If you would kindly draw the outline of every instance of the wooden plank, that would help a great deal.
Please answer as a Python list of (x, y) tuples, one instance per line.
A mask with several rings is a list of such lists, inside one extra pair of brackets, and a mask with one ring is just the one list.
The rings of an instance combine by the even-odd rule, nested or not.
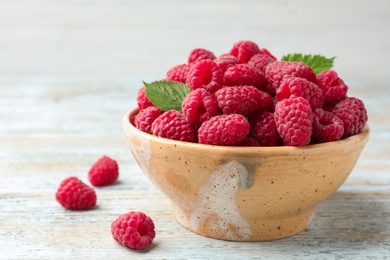
[[(390, 255), (390, 232), (388, 225), (390, 221), (390, 192), (338, 192), (319, 206), (310, 226), (304, 231), (290, 238), (270, 242), (242, 243), (221, 241), (200, 236), (190, 232), (183, 228), (174, 220), (170, 210), (170, 203), (159, 191), (151, 192), (101, 189), (97, 190), (98, 200), (98, 208), (87, 211), (67, 211), (54, 201), (54, 186), (46, 192), (36, 193), (27, 193), (1, 194), (0, 199), (0, 237), (2, 252), (0, 258), (9, 259), (51, 259), (55, 258), (68, 259), (72, 258), (85, 259), (114, 259), (120, 257), (135, 259), (206, 259), (211, 258), (218, 259), (230, 256), (237, 259), (242, 255), (247, 259), (257, 258), (272, 259), (312, 258), (333, 259), (371, 258), (380, 259)], [(141, 210), (151, 216), (155, 222), (157, 235), (152, 247), (147, 250), (139, 252), (125, 249), (113, 240), (110, 233), (110, 224), (118, 215), (131, 210)]]
[[(33, 176), (41, 176), (46, 179), (47, 170), (60, 178), (70, 174), (80, 174), (85, 173), (92, 162), (102, 155), (107, 154), (119, 160), (125, 171), (131, 169), (139, 176), (142, 172), (134, 165), (135, 161), (125, 143), (121, 125), (121, 121), (125, 112), (135, 106), (135, 97), (138, 87), (137, 80), (133, 78), (128, 78), (116, 81), (112, 80), (108, 82), (103, 81), (73, 80), (56, 79), (52, 80), (30, 79), (28, 87), (17, 80), (0, 80), (0, 119), (2, 123), (0, 130), (0, 160), (3, 164), (1, 174), (10, 180), (5, 184), (0, 182), (0, 188), (6, 190), (13, 189), (8, 187), (20, 187), (23, 178)], [(359, 97), (366, 103), (371, 131), (370, 139), (354, 170), (342, 188), (346, 186), (354, 186), (360, 189), (377, 186), (385, 188), (390, 185), (390, 148), (389, 144), (390, 114), (385, 111), (390, 111), (390, 105), (385, 98), (390, 95), (390, 90), (386, 85), (376, 86), (374, 92), (370, 88), (350, 87), (351, 95)], [(18, 175), (14, 174), (14, 169), (18, 169)], [(29, 186), (34, 184), (26, 181)], [(134, 181), (140, 181), (138, 176)], [(48, 165), (45, 169), (42, 165)]]
[[(3, 74), (20, 76), (25, 75), (61, 76), (78, 75), (100, 76), (143, 75), (148, 74), (163, 75), (169, 67), (185, 62), (188, 54), (194, 48), (201, 47), (213, 50), (218, 55), (229, 51), (234, 42), (241, 39), (251, 39), (268, 48), (278, 57), (290, 52), (320, 53), (331, 56), (337, 56), (336, 67), (345, 78), (355, 79), (359, 82), (379, 82), (382, 76), (388, 74), (386, 61), (389, 57), (389, 9), (387, 0), (377, 0), (373, 5), (371, 0), (347, 1), (297, 1), (291, 2), (266, 0), (261, 2), (253, 0), (243, 2), (233, 1), (196, 1), (188, 5), (176, 0), (171, 0), (162, 2), (133, 0), (91, 1), (5, 0), (0, 3), (0, 57), (0, 70)], [(375, 64), (375, 69), (367, 69), (365, 64)], [(379, 55), (372, 55), (374, 50)]]

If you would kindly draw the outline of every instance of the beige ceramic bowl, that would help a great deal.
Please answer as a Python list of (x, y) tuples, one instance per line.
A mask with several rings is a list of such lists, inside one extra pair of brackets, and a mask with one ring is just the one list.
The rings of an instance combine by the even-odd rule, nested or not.
[(176, 219), (182, 226), (196, 233), (206, 236), (220, 239), (238, 241), (264, 241), (278, 239), (290, 236), (304, 230), (309, 224), (317, 205), (337, 190), (351, 172), (363, 148), (368, 141), (369, 133), (368, 127), (360, 134), (339, 141), (301, 147), (225, 147), (188, 143), (156, 137), (138, 130), (133, 125), (134, 118), (138, 111), (136, 108), (125, 115), (123, 125), (127, 141), (134, 156), (145, 174), (172, 202), (173, 211)]

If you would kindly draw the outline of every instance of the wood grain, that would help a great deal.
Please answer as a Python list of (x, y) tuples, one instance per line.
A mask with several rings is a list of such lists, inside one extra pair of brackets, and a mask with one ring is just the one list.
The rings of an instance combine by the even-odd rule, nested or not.
[[(194, 48), (201, 47), (213, 50), (218, 55), (229, 51), (233, 43), (240, 39), (252, 39), (263, 47), (268, 48), (279, 58), (284, 54), (295, 52), (316, 53), (336, 57), (336, 69), (342, 72), (344, 78), (355, 79), (359, 82), (379, 82), (382, 75), (388, 74), (387, 63), (389, 59), (389, 37), (388, 26), (390, 22), (388, 0), (376, 0), (374, 5), (371, 0), (286, 1), (280, 0), (215, 1), (201, 0), (185, 3), (175, 0), (162, 1), (124, 0), (84, 0), (80, 1), (20, 0), (1, 0), (0, 8), (0, 71), (11, 76), (85, 76), (98, 77), (104, 75), (114, 77), (131, 75), (163, 75), (170, 66), (185, 62), (190, 51)], [(375, 64), (375, 70), (366, 68), (365, 64)]]
[[(98, 209), (82, 212), (73, 212), (64, 210), (54, 201), (52, 192), (41, 193), (9, 194), (1, 197), (1, 218), (8, 220), (6, 226), (1, 227), (0, 234), (3, 239), (1, 247), (9, 254), (1, 256), (10, 259), (20, 258), (37, 259), (57, 258), (66, 259), (76, 258), (81, 259), (114, 259), (119, 257), (154, 259), (172, 258), (177, 259), (192, 259), (223, 258), (227, 256), (238, 259), (242, 255), (248, 259), (252, 258), (277, 259), (313, 257), (339, 259), (345, 257), (365, 257), (386, 256), (389, 252), (389, 233), (390, 210), (388, 204), (390, 192), (338, 192), (319, 206), (310, 226), (304, 231), (293, 237), (272, 242), (252, 243), (227, 242), (199, 236), (188, 231), (177, 224), (169, 210), (171, 204), (160, 192), (124, 191), (107, 191), (100, 188), (97, 192), (99, 203)], [(110, 224), (120, 214), (132, 210), (143, 210), (155, 220), (157, 236), (151, 248), (139, 252), (128, 250), (117, 244), (110, 235)], [(17, 250), (7, 250), (10, 248), (20, 248)]]

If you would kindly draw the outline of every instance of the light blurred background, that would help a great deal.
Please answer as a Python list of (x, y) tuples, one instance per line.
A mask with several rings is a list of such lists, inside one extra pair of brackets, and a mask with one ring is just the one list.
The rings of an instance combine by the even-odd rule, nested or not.
[[(118, 81), (128, 78), (136, 79), (163, 78), (167, 70), (174, 65), (185, 62), (190, 51), (199, 46), (213, 51), (217, 55), (229, 51), (234, 42), (245, 39), (251, 40), (268, 49), (279, 58), (284, 54), (295, 52), (322, 54), (326, 56), (336, 56), (335, 68), (350, 85), (363, 85), (388, 84), (390, 52), (390, 0), (349, 0), (311, 1), (307, 0), (291, 1), (286, 0), (240, 1), (212, 1), (206, 0), (188, 1), (170, 0), (166, 1), (134, 0), (0, 0), (0, 79), (33, 80), (55, 78), (77, 78)], [(373, 51), (378, 52), (383, 55), (373, 55)]]

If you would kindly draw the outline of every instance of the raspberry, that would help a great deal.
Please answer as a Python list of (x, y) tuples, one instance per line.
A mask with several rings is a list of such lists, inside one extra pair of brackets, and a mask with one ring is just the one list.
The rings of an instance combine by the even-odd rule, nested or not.
[(251, 66), (256, 68), (264, 73), (266, 65), (275, 61), (276, 60), (272, 58), (268, 55), (264, 54), (257, 54), (253, 56), (252, 57), (247, 64)]
[(318, 86), (322, 89), (324, 97), (324, 105), (327, 106), (337, 103), (342, 100), (346, 98), (348, 89), (343, 80), (339, 78), (336, 72), (332, 70), (324, 70), (317, 75), (317, 78)]
[(215, 94), (215, 96), (219, 106), (224, 114), (239, 114), (247, 116), (259, 110), (265, 110), (272, 106), (272, 98), (267, 93), (263, 92), (252, 86), (239, 86), (235, 87), (225, 87), (219, 90)]
[(277, 146), (279, 143), (280, 136), (277, 130), (275, 121), (273, 113), (268, 112), (264, 112), (255, 114), (248, 118), (251, 128), (249, 133), (249, 137), (251, 137), (261, 146)]
[(89, 171), (88, 176), (90, 183), (95, 186), (104, 186), (109, 185), (113, 183), (117, 180), (119, 173), (118, 165), (116, 161), (107, 156), (102, 156), (99, 160), (95, 162)]
[(284, 142), (285, 145), (294, 146), (301, 146), (306, 145), (310, 143), (310, 139), (312, 132), (312, 110), (308, 101), (302, 97), (293, 98), (285, 99), (281, 101), (276, 104), (274, 116), (277, 129)]
[(279, 87), (276, 91), (276, 97), (278, 101), (282, 100), (287, 98), (302, 97), (309, 101), (312, 109), (321, 108), (323, 104), (324, 98), (321, 90), (316, 84), (309, 81), (303, 78), (294, 77), (284, 78)]
[(252, 56), (257, 54), (260, 53), (260, 49), (258, 45), (255, 43), (251, 41), (247, 41), (243, 40), (235, 43), (229, 53), (234, 56), (238, 58), (240, 63), (245, 63), (249, 61)]
[(333, 111), (334, 115), (343, 121), (344, 125), (344, 132), (343, 137), (351, 136), (359, 133), (363, 131), (364, 126), (365, 126), (368, 119), (367, 112), (365, 108), (364, 104), (360, 99), (352, 97), (348, 97), (341, 101), (334, 106)]
[(221, 69), (223, 73), (229, 68), (239, 63), (239, 59), (236, 57), (232, 55), (228, 54), (223, 54), (214, 60)]
[(62, 181), (56, 193), (56, 200), (65, 208), (71, 210), (82, 210), (89, 209), (95, 206), (97, 198), (94, 190), (76, 177), (68, 177)]
[(243, 146), (259, 146), (259, 144), (254, 138), (248, 137), (246, 138), (238, 145)]
[(228, 68), (224, 74), (224, 84), (227, 86), (250, 85), (255, 87), (261, 90), (266, 90), (267, 82), (261, 72), (255, 68), (246, 64), (238, 64)]
[(182, 141), (191, 142), (196, 142), (196, 133), (193, 127), (184, 117), (181, 113), (175, 110), (170, 110), (165, 112), (157, 118), (155, 120), (152, 124), (152, 131), (153, 135), (165, 138)]
[(291, 77), (297, 77), (304, 78), (316, 84), (316, 76), (311, 68), (302, 62), (275, 61), (267, 65), (265, 69), (265, 77), (268, 82), (267, 88), (268, 94), (274, 95), (279, 87), (281, 82), (284, 78)]
[(194, 63), (198, 61), (207, 59), (212, 60), (213, 60), (217, 57), (210, 51), (202, 48), (199, 48), (192, 50), (188, 58), (188, 63)]
[(153, 105), (146, 95), (145, 87), (144, 86), (139, 89), (137, 97), (137, 104), (139, 109), (143, 109), (150, 106), (154, 106)]
[(343, 122), (336, 116), (331, 112), (326, 111), (320, 108), (313, 111), (313, 131), (311, 139), (311, 143), (320, 143), (334, 141), (339, 140), (342, 136), (344, 131)]
[(272, 54), (271, 54), (269, 50), (265, 48), (263, 48), (260, 50), (260, 54), (264, 54), (269, 56), (273, 61), (275, 61), (278, 59)]
[(158, 108), (154, 106), (151, 106), (141, 110), (140, 111), (135, 117), (134, 122), (136, 128), (140, 130), (151, 134), (152, 133), (151, 126), (155, 119), (163, 113), (163, 111)]
[(189, 71), (191, 67), (191, 65), (187, 64), (181, 64), (173, 67), (167, 72), (166, 77), (167, 80), (175, 81), (185, 83)]
[(198, 134), (199, 143), (206, 144), (218, 145), (229, 146), (239, 145), (247, 136), (250, 130), (250, 126), (247, 120), (244, 116), (237, 114), (232, 114), (228, 115), (220, 115), (213, 117), (207, 121), (204, 122), (199, 129)]
[(204, 88), (211, 93), (213, 93), (222, 87), (223, 83), (223, 75), (222, 71), (218, 65), (214, 61), (208, 60), (201, 60), (193, 65), (188, 73), (186, 83), (191, 90), (194, 90), (200, 88)]
[(150, 246), (156, 234), (154, 225), (153, 220), (142, 212), (134, 212), (133, 211), (120, 215), (116, 220), (112, 222), (111, 227), (111, 232), (114, 240), (123, 245), (132, 249), (142, 249)]
[(185, 98), (182, 103), (182, 108), (184, 116), (186, 120), (197, 128), (205, 121), (206, 121), (212, 117), (219, 114), (219, 108), (215, 97), (204, 89), (200, 88), (190, 92)]

